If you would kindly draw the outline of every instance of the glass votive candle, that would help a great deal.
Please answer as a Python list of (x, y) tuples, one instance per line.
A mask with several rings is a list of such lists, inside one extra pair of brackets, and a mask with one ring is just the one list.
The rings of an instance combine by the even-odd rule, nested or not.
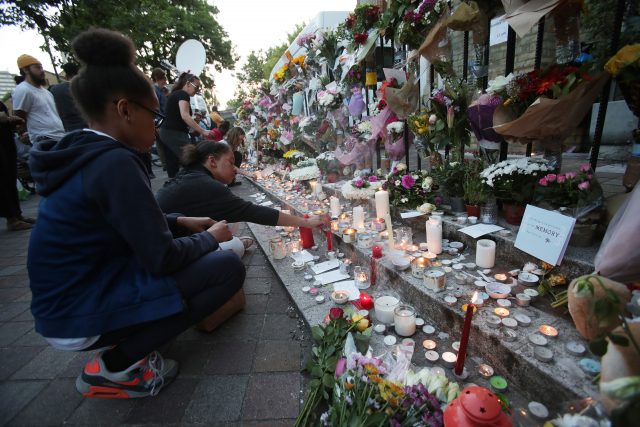
[(388, 325), (394, 322), (394, 312), (400, 303), (400, 298), (394, 291), (384, 291), (377, 295), (376, 296), (374, 301), (375, 317), (381, 323)]
[(394, 313), (394, 321), (395, 331), (398, 335), (406, 337), (410, 336), (414, 334), (416, 329), (416, 313), (415, 309), (411, 306), (407, 305), (400, 305), (395, 308)]
[(414, 277), (419, 279), (423, 277), (424, 271), (427, 266), (429, 262), (426, 258), (422, 257), (416, 257), (418, 258), (414, 258), (411, 262), (411, 268), (412, 274)]
[(357, 246), (363, 249), (368, 249), (372, 247), (374, 242), (373, 236), (371, 233), (365, 232), (361, 232), (357, 233)]
[(339, 230), (339, 223), (337, 219), (331, 221), (331, 230), (335, 232), (338, 232)]
[(342, 236), (345, 243), (355, 243), (358, 235), (357, 230), (353, 228), (346, 228), (343, 232)]
[(354, 269), (354, 280), (355, 284), (358, 289), (365, 289), (369, 288), (370, 284), (368, 273), (367, 269), (361, 266), (355, 266)]
[(395, 243), (396, 249), (405, 250), (408, 245), (412, 245), (412, 229), (409, 227), (398, 227), (393, 230), (395, 235)]
[(301, 249), (301, 244), (299, 240), (295, 239), (291, 241), (288, 244), (289, 253), (293, 256), (295, 256)]
[(373, 218), (371, 222), (371, 228), (375, 231), (380, 232), (385, 230), (386, 228), (386, 223), (384, 218)]

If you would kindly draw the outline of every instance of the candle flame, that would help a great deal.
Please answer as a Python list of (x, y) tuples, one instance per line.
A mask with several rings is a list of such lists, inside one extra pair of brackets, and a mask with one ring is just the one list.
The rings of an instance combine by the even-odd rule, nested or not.
[(478, 292), (476, 290), (473, 295), (471, 301), (472, 304), (477, 304), (482, 300)]

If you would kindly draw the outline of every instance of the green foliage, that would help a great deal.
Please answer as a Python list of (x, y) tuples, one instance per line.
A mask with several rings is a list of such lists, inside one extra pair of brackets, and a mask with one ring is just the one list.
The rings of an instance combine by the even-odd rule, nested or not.
[[(119, 31), (131, 38), (137, 49), (137, 64), (147, 72), (160, 64), (162, 59), (168, 59), (172, 62), (181, 43), (188, 39), (196, 39), (203, 43), (206, 53), (206, 62), (216, 70), (231, 69), (237, 59), (232, 52), (231, 41), (225, 31), (215, 18), (219, 11), (214, 5), (209, 4), (204, 0), (121, 0), (116, 4), (99, 0), (55, 1), (4, 1), (0, 3), (6, 13), (0, 22), (30, 28), (37, 28), (40, 33), (54, 42), (58, 51), (64, 56), (72, 57), (71, 42), (79, 33), (93, 26), (107, 28)], [(201, 76), (204, 86), (213, 86), (213, 80), (207, 69)]]
[(484, 163), (480, 160), (474, 160), (466, 163), (463, 187), (465, 201), (471, 205), (480, 205), (486, 202), (488, 197), (488, 193), (485, 186), (480, 178), (480, 173), (484, 168)]

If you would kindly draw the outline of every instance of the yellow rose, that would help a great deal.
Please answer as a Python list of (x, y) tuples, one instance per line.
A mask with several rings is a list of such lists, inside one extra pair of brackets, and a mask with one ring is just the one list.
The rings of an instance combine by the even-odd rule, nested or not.
[(354, 314), (352, 317), (352, 321), (357, 324), (356, 325), (356, 329), (361, 332), (365, 331), (369, 326), (369, 321), (361, 315), (359, 314)]
[(611, 57), (604, 67), (605, 71), (614, 76), (616, 76), (626, 67), (639, 61), (640, 61), (640, 44), (623, 46), (613, 57)]

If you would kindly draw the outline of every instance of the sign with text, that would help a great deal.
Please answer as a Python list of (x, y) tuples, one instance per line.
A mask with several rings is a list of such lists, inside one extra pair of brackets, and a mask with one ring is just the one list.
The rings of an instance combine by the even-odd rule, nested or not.
[(559, 213), (546, 210), (531, 205), (527, 205), (523, 218), (515, 243), (515, 247), (531, 255), (552, 265), (559, 265), (564, 255), (575, 224), (575, 218), (563, 215)]
[(490, 46), (496, 45), (507, 41), (508, 33), (508, 24), (505, 19), (505, 15), (502, 15), (491, 20), (490, 31)]

